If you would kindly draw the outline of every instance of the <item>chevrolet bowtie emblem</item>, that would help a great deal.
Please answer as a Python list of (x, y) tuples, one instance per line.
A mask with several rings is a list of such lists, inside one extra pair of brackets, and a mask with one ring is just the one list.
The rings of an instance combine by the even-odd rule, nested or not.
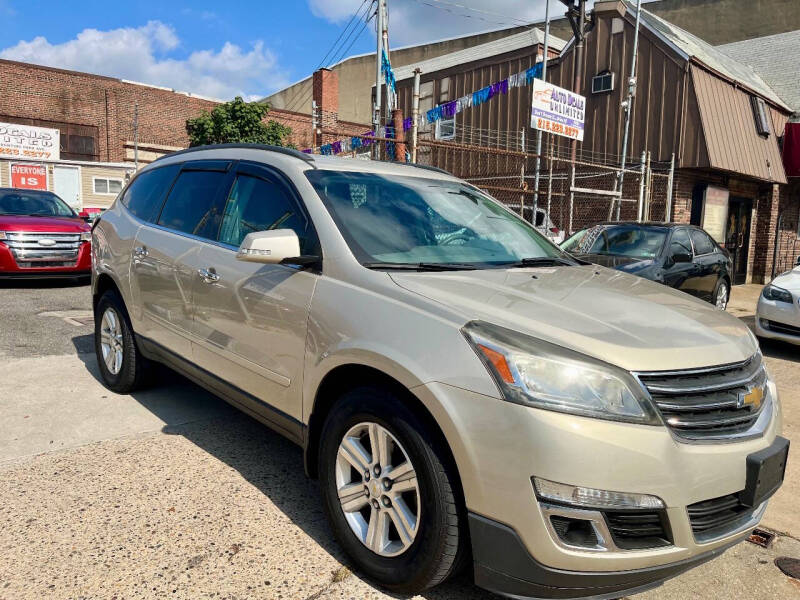
[(764, 395), (764, 388), (759, 386), (748, 389), (747, 392), (739, 394), (737, 405), (740, 409), (746, 406), (750, 406), (752, 411), (754, 412), (759, 410), (763, 401)]

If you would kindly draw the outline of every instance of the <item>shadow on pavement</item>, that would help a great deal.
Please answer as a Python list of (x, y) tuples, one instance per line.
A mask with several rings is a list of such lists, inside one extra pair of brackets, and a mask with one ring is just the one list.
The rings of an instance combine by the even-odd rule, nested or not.
[[(322, 508), (322, 501), (317, 483), (305, 475), (301, 448), (168, 368), (156, 364), (153, 385), (147, 389), (130, 394), (134, 399), (166, 423), (162, 430), (165, 434), (182, 436), (237, 471), (263, 494), (296, 525), (339, 562), (353, 568), (352, 563), (335, 541)], [(467, 600), (490, 600), (498, 597), (473, 585), (470, 568), (466, 570), (449, 582), (421, 595), (428, 600), (443, 600), (457, 598)], [(216, 414), (201, 419), (181, 422), (181, 415), (194, 411), (197, 403), (218, 404)], [(78, 355), (91, 375), (102, 383), (94, 353), (88, 354), (82, 351)], [(89, 345), (93, 346), (93, 334), (73, 337), (75, 348), (81, 350)], [(405, 598), (394, 594), (388, 594), (396, 598)]]

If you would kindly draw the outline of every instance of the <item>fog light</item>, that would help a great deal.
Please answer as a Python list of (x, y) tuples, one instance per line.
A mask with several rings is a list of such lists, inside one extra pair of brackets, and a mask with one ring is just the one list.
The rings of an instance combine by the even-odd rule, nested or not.
[(553, 502), (586, 508), (605, 509), (661, 509), (666, 506), (660, 498), (650, 495), (609, 491), (558, 483), (536, 477), (532, 477), (533, 482), (536, 493), (539, 498)]

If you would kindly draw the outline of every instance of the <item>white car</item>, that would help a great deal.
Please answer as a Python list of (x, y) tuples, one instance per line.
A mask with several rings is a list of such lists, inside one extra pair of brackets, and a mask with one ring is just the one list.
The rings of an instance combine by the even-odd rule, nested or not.
[(756, 332), (759, 337), (777, 339), (796, 344), (800, 344), (800, 257), (797, 266), (792, 270), (775, 277), (772, 282), (765, 287), (758, 301), (756, 317)]

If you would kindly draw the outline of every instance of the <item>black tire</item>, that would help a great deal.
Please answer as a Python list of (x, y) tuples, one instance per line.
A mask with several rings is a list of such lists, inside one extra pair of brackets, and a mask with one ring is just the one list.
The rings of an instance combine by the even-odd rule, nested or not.
[[(468, 551), (467, 526), (459, 488), (446, 457), (425, 425), (387, 385), (365, 385), (344, 393), (331, 409), (323, 429), (320, 442), (319, 474), (324, 507), (337, 539), (362, 572), (380, 585), (398, 593), (415, 594), (442, 583), (459, 569)], [(416, 471), (422, 508), (416, 538), (406, 550), (397, 556), (385, 557), (373, 552), (354, 534), (346, 520), (337, 494), (335, 468), (339, 445), (350, 428), (362, 422), (374, 422), (389, 431), (403, 447)]]
[[(712, 305), (713, 304), (722, 310), (726, 310), (730, 297), (730, 286), (725, 278), (720, 278), (715, 286), (711, 301)], [(724, 307), (720, 307), (717, 302), (718, 295), (723, 287), (725, 288), (725, 294), (726, 294)]]
[[(136, 345), (128, 314), (124, 304), (118, 293), (113, 290), (108, 290), (101, 296), (94, 309), (95, 323), (95, 349), (98, 366), (103, 381), (108, 388), (117, 393), (122, 394), (132, 392), (144, 386), (146, 373), (149, 367), (149, 363), (140, 353)], [(111, 371), (104, 360), (101, 345), (101, 331), (103, 316), (107, 310), (113, 310), (119, 318), (122, 339), (121, 344), (123, 355), (121, 367), (116, 374)]]

